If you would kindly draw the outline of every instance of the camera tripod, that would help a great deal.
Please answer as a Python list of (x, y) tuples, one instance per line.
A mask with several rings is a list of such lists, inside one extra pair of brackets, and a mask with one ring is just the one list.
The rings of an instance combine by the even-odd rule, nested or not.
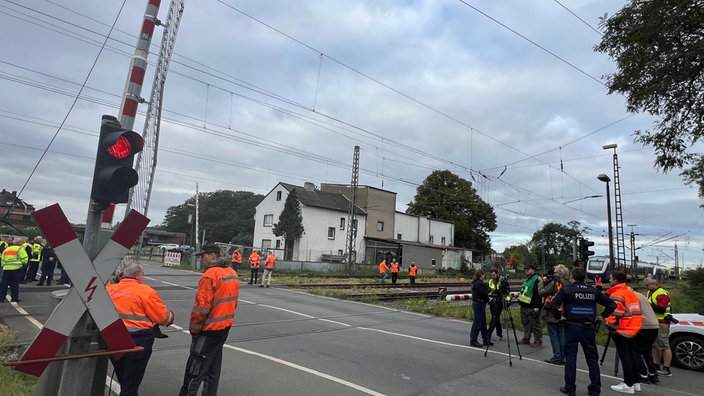
[[(522, 357), (519, 346), (514, 322), (513, 317), (510, 311), (510, 301), (506, 299), (508, 295), (500, 294), (496, 297), (501, 300), (502, 311), (500, 315), (496, 316), (492, 314), (492, 318), (489, 329), (491, 330), (489, 333), (490, 337), (493, 331), (496, 327), (496, 320), (500, 321), (503, 320), (504, 328), (506, 331), (506, 339), (508, 347), (508, 354), (509, 366), (512, 366), (511, 342), (510, 340), (509, 323), (513, 334), (519, 360), (522, 360)], [(486, 358), (489, 348), (489, 344), (487, 344), (484, 355)]]

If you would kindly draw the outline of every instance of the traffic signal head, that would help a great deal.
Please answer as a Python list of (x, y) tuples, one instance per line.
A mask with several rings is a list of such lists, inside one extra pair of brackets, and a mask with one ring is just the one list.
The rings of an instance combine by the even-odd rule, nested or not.
[(112, 203), (127, 203), (129, 195), (129, 191), (138, 181), (138, 175), (133, 167), (134, 157), (138, 152), (142, 151), (144, 143), (142, 137), (137, 133), (123, 129), (116, 118), (105, 114), (102, 119), (91, 194), (91, 199), (105, 205)]
[(587, 239), (580, 239), (579, 241), (579, 245), (580, 257), (582, 261), (586, 263), (590, 256), (595, 255), (594, 251), (589, 250), (589, 247), (594, 246), (594, 242)]

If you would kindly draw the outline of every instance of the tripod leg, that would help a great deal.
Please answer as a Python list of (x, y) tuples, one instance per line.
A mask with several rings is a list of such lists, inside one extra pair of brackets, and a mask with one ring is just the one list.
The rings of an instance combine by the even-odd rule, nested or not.
[(614, 365), (614, 375), (616, 376), (618, 375), (619, 367), (619, 359), (618, 350), (615, 350)]
[[(510, 304), (505, 301), (504, 302), (504, 309), (508, 317), (516, 345), (517, 352), (519, 357), (519, 360), (522, 360), (522, 356), (521, 354), (514, 322), (513, 315), (510, 309)], [(507, 330), (507, 334), (509, 334), (508, 332)], [(507, 339), (509, 338), (508, 336)]]
[(611, 339), (611, 333), (609, 332), (607, 336), (607, 338), (604, 350), (603, 351), (602, 356), (600, 360), (600, 365), (603, 365), (606, 355), (610, 345)]

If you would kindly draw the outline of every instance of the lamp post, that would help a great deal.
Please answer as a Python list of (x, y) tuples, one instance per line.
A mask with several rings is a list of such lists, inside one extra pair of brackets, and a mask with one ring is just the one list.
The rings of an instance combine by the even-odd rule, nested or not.
[(613, 234), (612, 226), (611, 207), (610, 194), (609, 183), (611, 180), (608, 175), (604, 174), (598, 175), (598, 180), (606, 183), (607, 212), (608, 231), (609, 245), (609, 265), (613, 270), (614, 257)]

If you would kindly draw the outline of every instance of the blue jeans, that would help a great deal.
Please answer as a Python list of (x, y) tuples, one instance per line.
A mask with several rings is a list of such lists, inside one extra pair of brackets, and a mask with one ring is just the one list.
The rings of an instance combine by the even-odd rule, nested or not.
[(553, 352), (553, 358), (557, 360), (564, 360), (565, 356), (564, 350), (565, 340), (565, 336), (564, 327), (557, 323), (547, 323), (547, 329)]

